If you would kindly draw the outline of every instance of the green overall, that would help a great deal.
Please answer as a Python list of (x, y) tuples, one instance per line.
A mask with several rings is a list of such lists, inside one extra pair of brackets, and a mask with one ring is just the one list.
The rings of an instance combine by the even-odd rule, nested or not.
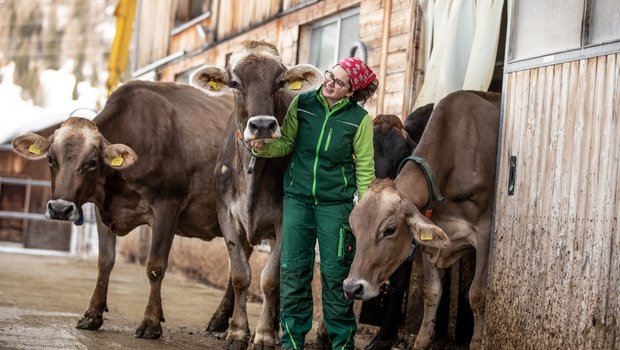
[(355, 251), (355, 241), (349, 227), (349, 215), (353, 207), (353, 198), (356, 190), (360, 199), (374, 177), (374, 160), (371, 118), (362, 107), (351, 102), (346, 98), (334, 104), (330, 110), (320, 89), (299, 95), (292, 102), (282, 127), (282, 137), (267, 145), (263, 151), (254, 154), (264, 157), (278, 157), (293, 152), (284, 180), (283, 231), (280, 270), (280, 317), (283, 334), (282, 348), (303, 349), (305, 336), (312, 326), (313, 303), (311, 285), (315, 255), (315, 244), (318, 238), (321, 266), (323, 314), (327, 330), (333, 349), (354, 349), (354, 337), (357, 327), (351, 301), (344, 296), (341, 284), (348, 274)]

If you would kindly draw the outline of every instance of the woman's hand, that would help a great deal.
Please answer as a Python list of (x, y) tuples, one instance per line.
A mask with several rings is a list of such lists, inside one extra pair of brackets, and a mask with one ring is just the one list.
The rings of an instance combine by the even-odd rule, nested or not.
[(264, 140), (251, 140), (253, 141), (249, 141), (250, 146), (256, 151), (259, 152), (263, 151), (265, 147), (265, 143)]

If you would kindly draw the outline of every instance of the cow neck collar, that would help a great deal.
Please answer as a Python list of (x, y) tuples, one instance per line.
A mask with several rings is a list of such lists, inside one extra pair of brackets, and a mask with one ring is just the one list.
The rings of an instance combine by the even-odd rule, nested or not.
[(235, 137), (244, 147), (247, 150), (250, 157), (250, 160), (247, 171), (248, 175), (253, 173), (256, 161), (256, 156), (252, 153), (252, 149), (251, 147), (244, 138), (243, 134), (239, 128), (237, 128), (235, 132)]
[(425, 216), (430, 219), (432, 215), (434, 198), (435, 197), (436, 201), (441, 202), (445, 199), (442, 195), (438, 186), (437, 181), (431, 167), (425, 159), (421, 157), (413, 155), (410, 156), (402, 160), (398, 168), (397, 175), (399, 174), (401, 170), (408, 161), (413, 161), (420, 166), (424, 174), (428, 184), (429, 190), (429, 199), (428, 203), (426, 207)]

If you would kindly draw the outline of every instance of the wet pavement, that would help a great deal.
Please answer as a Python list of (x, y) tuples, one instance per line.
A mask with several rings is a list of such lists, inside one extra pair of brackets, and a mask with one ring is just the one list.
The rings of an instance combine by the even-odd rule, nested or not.
[[(166, 322), (162, 324), (163, 336), (158, 341), (133, 338), (134, 329), (140, 324), (148, 297), (149, 285), (143, 266), (124, 263), (119, 257), (112, 273), (108, 297), (109, 312), (104, 314), (104, 325), (97, 331), (87, 331), (74, 328), (77, 321), (87, 307), (96, 280), (97, 262), (93, 259), (86, 260), (69, 256), (46, 256), (4, 252), (0, 249), (0, 349), (7, 349), (155, 349), (220, 349), (225, 342), (204, 335), (204, 328), (222, 298), (223, 291), (198, 284), (174, 272), (167, 272), (162, 289), (162, 300)], [(247, 303), (250, 327), (255, 326), (260, 310), (260, 303)]]

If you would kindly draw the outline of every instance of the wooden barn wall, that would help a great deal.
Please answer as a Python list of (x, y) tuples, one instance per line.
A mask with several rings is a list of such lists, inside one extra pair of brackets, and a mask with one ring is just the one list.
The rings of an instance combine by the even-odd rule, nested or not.
[[(178, 75), (205, 64), (225, 65), (227, 55), (245, 39), (266, 40), (277, 46), (285, 65), (290, 66), (297, 64), (300, 27), (356, 6), (360, 7), (360, 38), (368, 47), (368, 63), (379, 76), (380, 86), (377, 94), (364, 106), (371, 114), (390, 113), (404, 118), (409, 111), (409, 106), (413, 104), (416, 88), (422, 81), (422, 70), (417, 57), (423, 53), (413, 39), (419, 39), (419, 25), (412, 19), (420, 16), (416, 0), (355, 0), (319, 1), (283, 15), (274, 17), (282, 8), (282, 1), (255, 1), (248, 3), (234, 0), (230, 2), (230, 6), (220, 6), (220, 14), (217, 25), (218, 38), (226, 38), (198, 54), (189, 55), (185, 58), (163, 67), (158, 72), (160, 81), (174, 81)], [(170, 52), (181, 49), (187, 50), (196, 47), (195, 39), (188, 38), (181, 34), (172, 38), (171, 44), (174, 48)], [(286, 6), (298, 6), (301, 2), (283, 1)], [(265, 23), (250, 30), (246, 30), (253, 23)], [(196, 30), (187, 30), (188, 34)], [(187, 40), (186, 44), (179, 43)]]
[[(156, 1), (140, 1), (135, 23), (137, 32), (139, 36), (139, 40), (135, 42), (136, 47), (134, 53), (136, 56), (135, 65), (139, 68), (143, 67), (169, 54), (169, 43), (170, 33), (174, 20), (174, 14), (173, 7), (175, 0), (158, 0)], [(173, 53), (175, 48), (170, 48)]]
[[(620, 140), (620, 54), (612, 54), (508, 74), (505, 95), (505, 115), (503, 123), (496, 205), (496, 217), (487, 303), (486, 340), (489, 349), (620, 349), (620, 224), (618, 220), (620, 213)], [(507, 196), (510, 156), (518, 156), (514, 196)]]

